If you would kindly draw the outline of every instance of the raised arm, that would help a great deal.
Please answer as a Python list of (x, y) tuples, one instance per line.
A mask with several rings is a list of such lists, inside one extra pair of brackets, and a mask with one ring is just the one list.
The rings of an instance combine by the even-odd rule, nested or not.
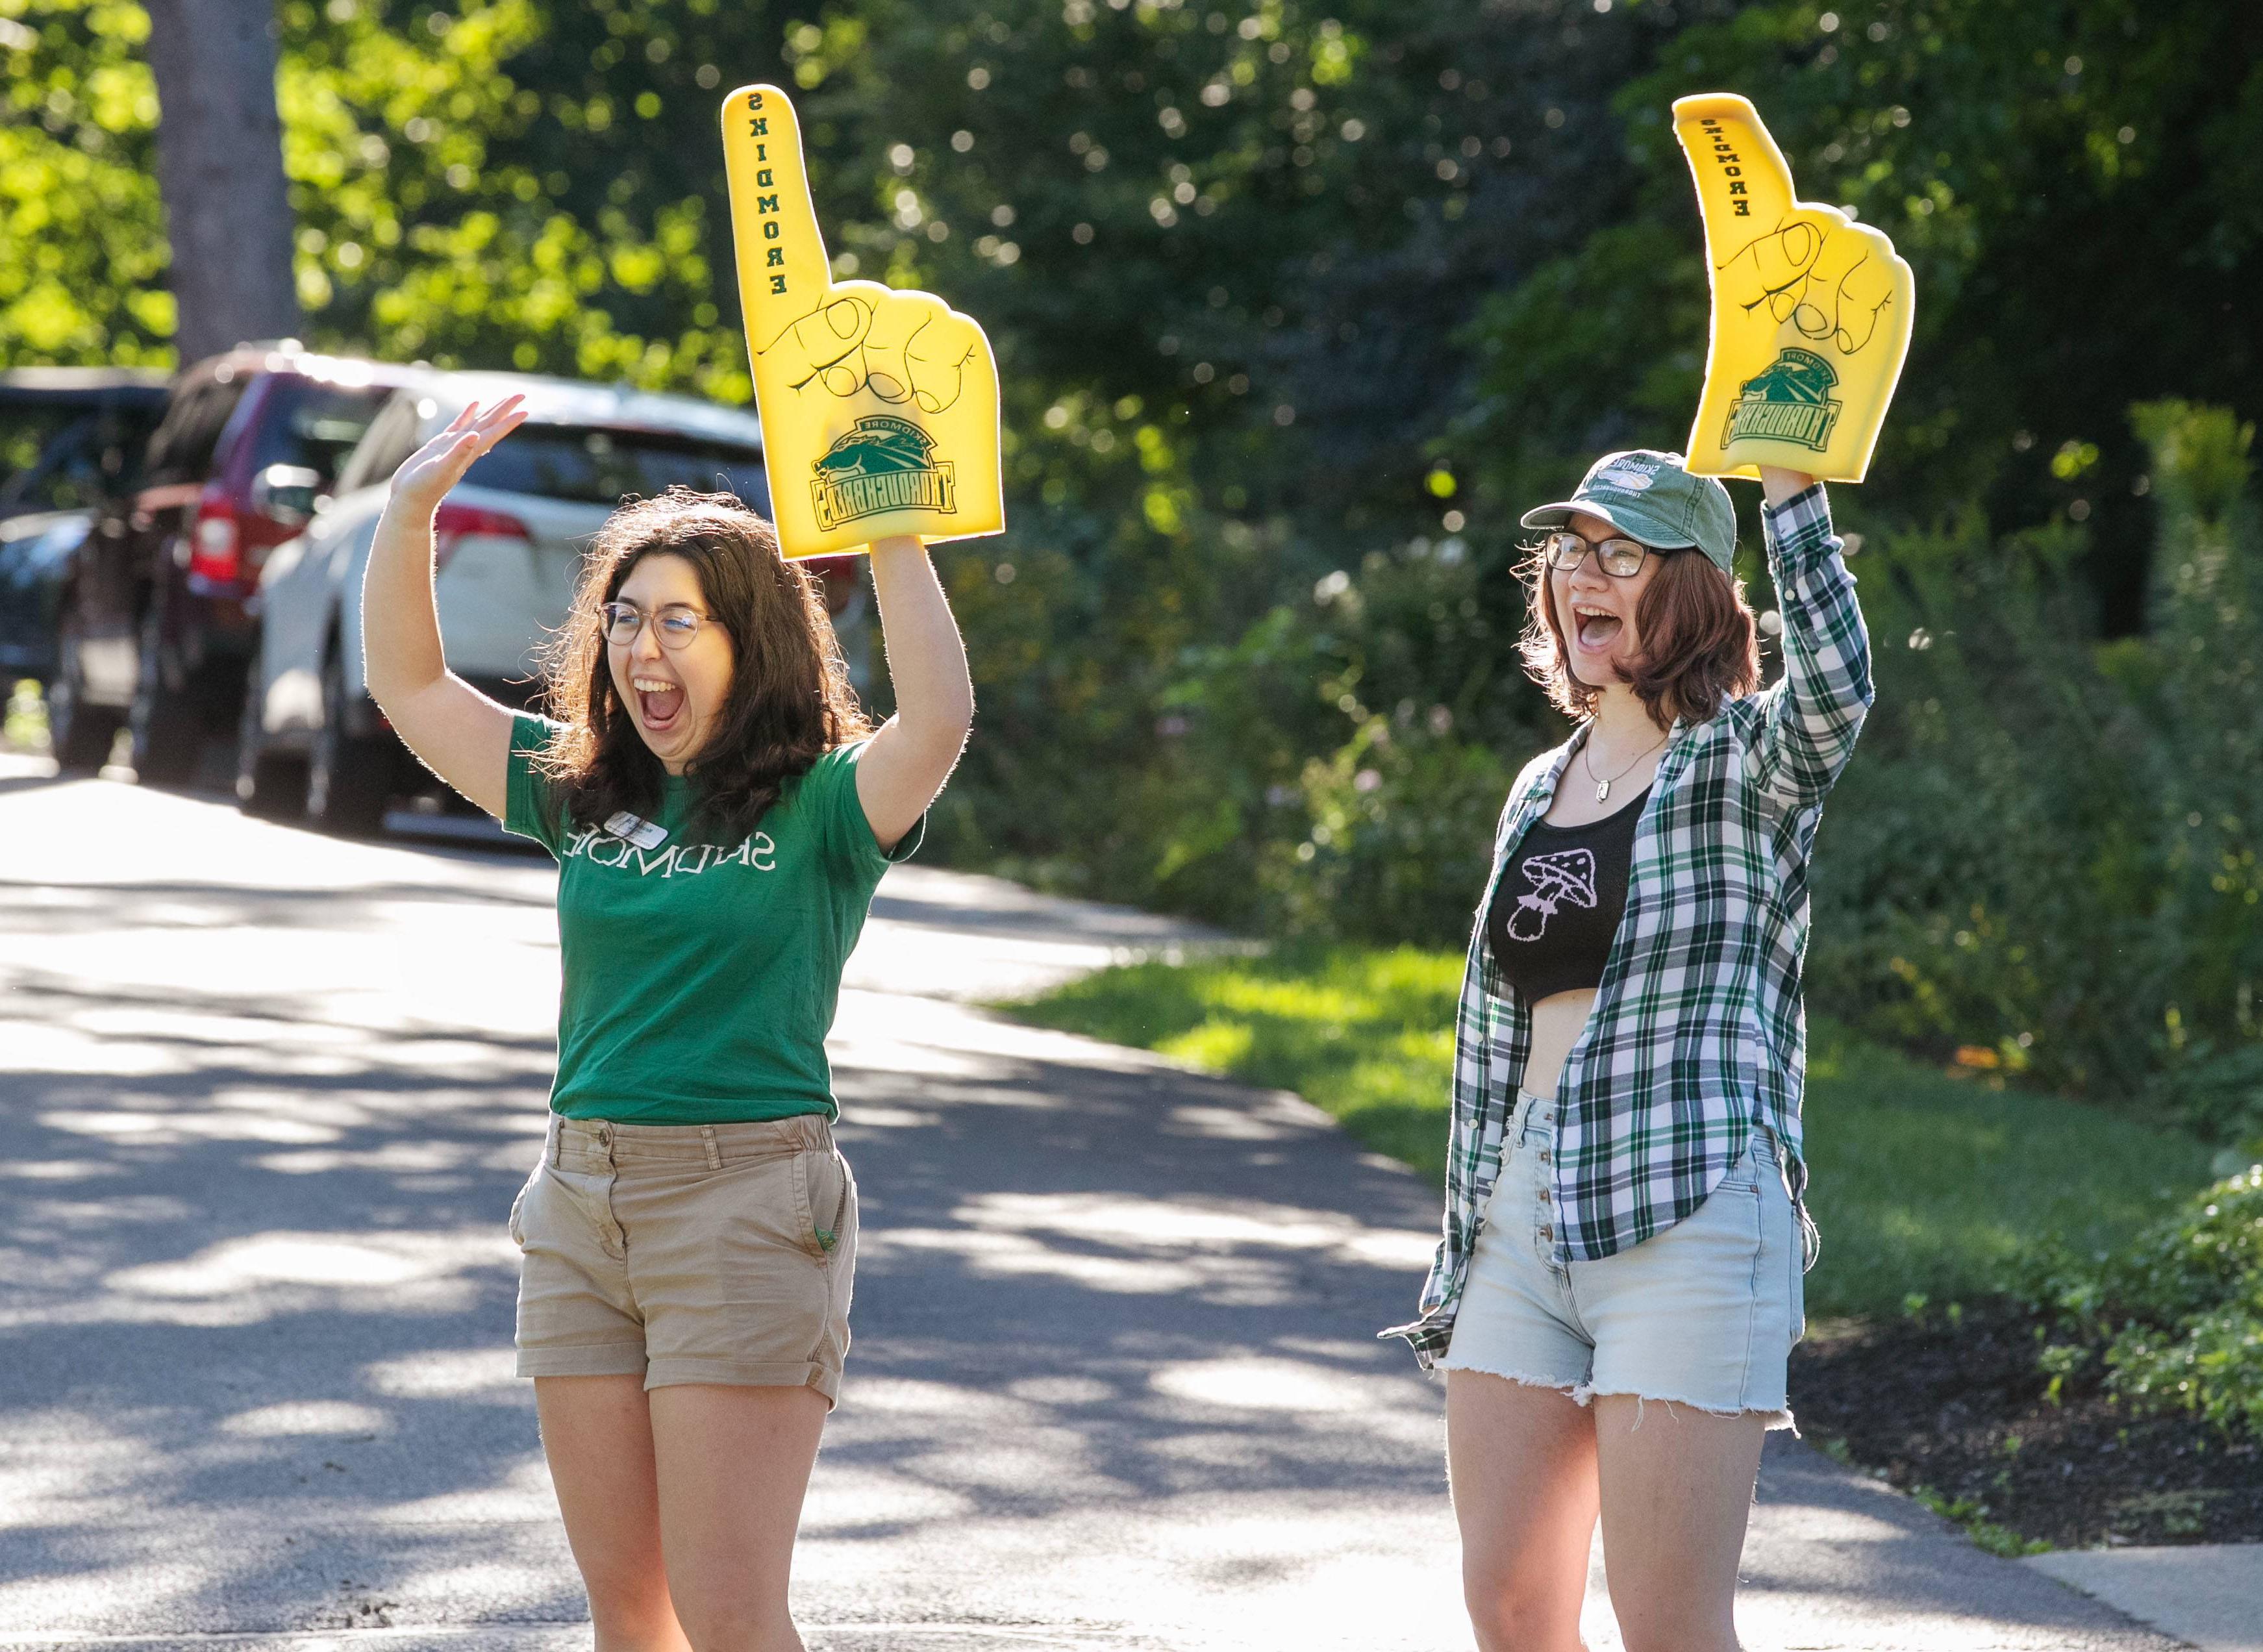
[(396, 474), (375, 534), (365, 575), (362, 610), (365, 677), (370, 694), (412, 752), (446, 783), (499, 820), (505, 815), (512, 713), (447, 671), (434, 597), (435, 514), (441, 501), (473, 464), (525, 417), (513, 397), (483, 414), (474, 403), (404, 462)]
[(1762, 789), (1794, 808), (1818, 803), (1833, 784), (1851, 754), (1873, 695), (1867, 633), (1840, 540), (1833, 532), (1825, 489), (1811, 475), (1762, 466), (1764, 534), (1782, 625), (1783, 678), (1768, 692), (1753, 753), (1753, 778)]
[(919, 539), (904, 537), (880, 540), (871, 547), (874, 589), (898, 710), (875, 735), (857, 765), (857, 794), (875, 837), (884, 849), (891, 849), (915, 825), (939, 793), (963, 750), (973, 713), (972, 689), (963, 641), (930, 558)]

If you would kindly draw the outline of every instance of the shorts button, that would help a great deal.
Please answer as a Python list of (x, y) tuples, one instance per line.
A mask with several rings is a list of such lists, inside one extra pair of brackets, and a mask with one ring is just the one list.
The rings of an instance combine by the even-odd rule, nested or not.
[(596, 1133), (596, 1139), (600, 1144), (610, 1145), (612, 1139), (612, 1134), (609, 1127), (600, 1127)]

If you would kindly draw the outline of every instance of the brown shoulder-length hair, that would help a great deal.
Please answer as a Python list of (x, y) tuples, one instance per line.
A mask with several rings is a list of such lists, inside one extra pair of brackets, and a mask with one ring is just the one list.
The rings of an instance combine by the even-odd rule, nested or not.
[[(1751, 693), (1761, 682), (1756, 623), (1741, 581), (1721, 571), (1698, 549), (1652, 550), (1660, 562), (1638, 602), (1635, 620), (1645, 649), (1628, 682), (1659, 728), (1668, 728), (1677, 717), (1696, 724), (1717, 715), (1724, 699)], [(1560, 713), (1576, 719), (1592, 714), (1602, 690), (1580, 682), (1572, 673), (1565, 635), (1554, 608), (1544, 547), (1536, 542), (1515, 571), (1527, 585), (1528, 608), (1520, 646), (1525, 670)]]
[(730, 837), (744, 836), (777, 800), (786, 781), (806, 772), (825, 753), (872, 732), (850, 685), (818, 579), (783, 555), (773, 525), (731, 494), (698, 492), (678, 485), (654, 497), (626, 504), (608, 518), (592, 543), (566, 625), (551, 641), (542, 663), (548, 708), (566, 727), (537, 761), (557, 784), (569, 818), (585, 827), (599, 824), (621, 809), (649, 816), (659, 806), (665, 771), (640, 735), (613, 682), (601, 616), (640, 561), (656, 553), (680, 556), (693, 566), (709, 615), (730, 636), (735, 658), (729, 694), (707, 743), (687, 767), (698, 820)]

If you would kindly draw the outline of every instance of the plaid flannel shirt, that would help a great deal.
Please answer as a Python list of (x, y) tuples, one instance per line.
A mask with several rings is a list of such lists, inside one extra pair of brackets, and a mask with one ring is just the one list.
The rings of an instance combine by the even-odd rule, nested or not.
[[(1755, 1124), (1766, 1125), (1783, 1145), (1789, 1185), (1813, 1258), (1800, 1128), (1805, 1037), (1799, 979), (1809, 921), (1807, 869), (1823, 800), (1850, 754), (1872, 697), (1867, 634), (1820, 485), (1761, 513), (1782, 623), (1783, 677), (1766, 691), (1729, 702), (1704, 723), (1674, 722), (1635, 836), (1628, 898), (1588, 1018), (1562, 1068), (1551, 1206), (1558, 1261), (1597, 1259), (1642, 1242), (1692, 1214), (1739, 1158)], [(1591, 727), (1584, 724), (1565, 744), (1533, 760), (1516, 780), (1496, 832), (1492, 874), (1476, 915), (1457, 1014), (1443, 1234), (1413, 1322), (1381, 1333), (1406, 1338), (1427, 1369), (1448, 1347), (1483, 1213), (1495, 1180), (1529, 1047), (1530, 1010), (1501, 979), (1487, 940), (1485, 916), (1507, 858), (1551, 803), (1558, 779)]]

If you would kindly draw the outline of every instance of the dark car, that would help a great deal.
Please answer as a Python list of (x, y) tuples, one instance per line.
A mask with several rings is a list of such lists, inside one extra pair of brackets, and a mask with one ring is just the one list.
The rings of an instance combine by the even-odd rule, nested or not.
[(57, 612), (55, 671), (47, 699), (53, 750), (66, 771), (100, 765), (121, 722), (132, 731), (132, 764), (144, 781), (180, 782), (196, 776), (210, 748), (221, 758), (231, 752), (257, 628), (247, 606), (267, 553), (298, 533), (327, 494), (339, 467), (394, 389), (416, 377), (415, 369), (311, 353), (286, 340), (275, 345), (247, 345), (195, 365), (175, 380), (136, 487), (101, 504), (99, 518), (72, 561)]
[(44, 685), (52, 681), (56, 663), (54, 641), (60, 598), (76, 557), (98, 521), (98, 512), (90, 508), (16, 514), (0, 519), (0, 686), (29, 677)]
[(136, 368), (25, 368), (0, 373), (0, 688), (21, 677), (49, 682), (55, 666), (54, 636), (59, 599), (77, 551), (92, 530), (101, 503), (135, 489), (145, 450), (167, 402), (164, 373)]
[(166, 374), (146, 368), (18, 368), (0, 373), (0, 521), (27, 515), (91, 507), (133, 485), (145, 448), (167, 404)]

